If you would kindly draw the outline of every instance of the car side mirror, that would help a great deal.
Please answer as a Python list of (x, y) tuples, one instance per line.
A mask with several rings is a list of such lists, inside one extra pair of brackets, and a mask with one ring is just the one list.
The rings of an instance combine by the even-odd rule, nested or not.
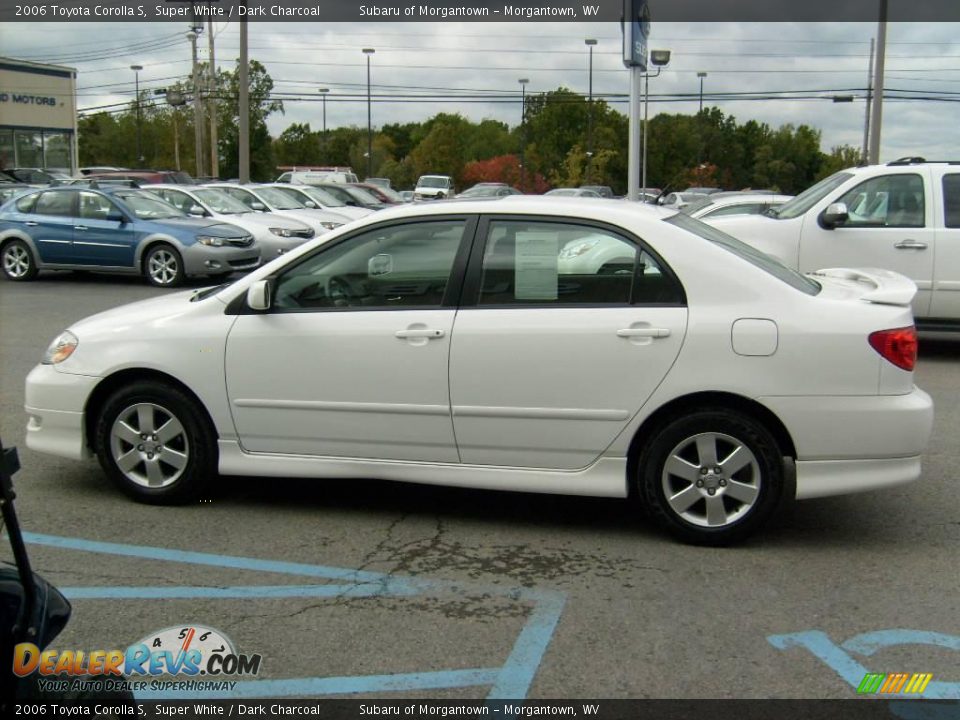
[(254, 210), (260, 212), (266, 212), (266, 206), (259, 202), (254, 202), (249, 206)]
[(206, 216), (206, 212), (203, 208), (198, 205), (193, 205), (189, 210), (189, 215), (197, 217), (202, 217)]
[(270, 309), (271, 305), (271, 289), (269, 280), (259, 280), (248, 288), (246, 298), (247, 304), (252, 310), (261, 311), (266, 311)]
[(820, 225), (826, 229), (833, 229), (849, 220), (849, 212), (845, 203), (839, 202), (830, 204), (820, 216)]
[(310, 200), (305, 200), (304, 203), (305, 207), (313, 209), (317, 209), (317, 205), (314, 201)]
[(109, 222), (117, 222), (123, 224), (127, 222), (127, 218), (123, 213), (118, 210), (111, 210), (107, 215), (105, 219)]

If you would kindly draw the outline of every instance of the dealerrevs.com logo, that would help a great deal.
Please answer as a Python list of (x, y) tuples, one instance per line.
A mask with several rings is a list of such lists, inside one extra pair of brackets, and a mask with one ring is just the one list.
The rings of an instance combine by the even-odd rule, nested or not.
[[(77, 678), (109, 680), (123, 678), (171, 676), (195, 681), (201, 676), (213, 681), (202, 685), (224, 685), (223, 678), (258, 675), (263, 657), (259, 654), (240, 654), (227, 636), (215, 629), (198, 625), (170, 627), (148, 635), (125, 650), (40, 650), (35, 644), (19, 643), (14, 650), (13, 672), (21, 678), (35, 672), (46, 678), (58, 678), (61, 683)], [(157, 689), (201, 689), (198, 682), (182, 682), (151, 683), (151, 687)]]

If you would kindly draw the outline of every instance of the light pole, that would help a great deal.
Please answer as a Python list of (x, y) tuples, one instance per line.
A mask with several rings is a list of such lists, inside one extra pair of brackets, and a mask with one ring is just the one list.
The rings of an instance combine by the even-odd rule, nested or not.
[(703, 88), (704, 80), (709, 73), (702, 71), (697, 73), (697, 77), (698, 77), (700, 81), (699, 104), (699, 108), (698, 113), (702, 112), (703, 106)]
[(592, 174), (593, 141), (592, 124), (592, 107), (593, 103), (592, 82), (593, 48), (597, 44), (597, 40), (593, 38), (584, 39), (585, 45), (589, 46), (589, 58), (588, 89), (589, 87), (587, 142), (587, 166), (586, 179), (588, 183), (592, 180)]
[[(642, 175), (643, 197), (640, 201), (645, 202), (647, 186), (647, 154), (649, 90), (649, 78), (651, 77), (649, 73), (644, 73), (645, 86), (644, 95), (644, 110), (642, 152)], [(657, 73), (652, 77), (658, 77), (663, 67), (669, 63), (671, 55), (671, 51), (667, 50), (652, 50), (650, 54), (650, 60), (653, 65), (657, 66)]]
[(200, 27), (196, 27), (187, 33), (187, 39), (191, 42), (192, 56), (192, 71), (194, 118), (195, 132), (195, 176), (200, 177), (204, 176), (203, 167), (203, 155), (202, 112), (197, 50), (197, 40)]
[(129, 67), (135, 72), (136, 122), (136, 141), (137, 159), (138, 167), (142, 166), (143, 157), (142, 154), (142, 138), (141, 134), (142, 130), (141, 121), (140, 98), (139, 91), (139, 73), (143, 68), (141, 65), (135, 64)]
[(367, 100), (368, 120), (367, 177), (373, 176), (372, 167), (372, 133), (371, 110), (371, 78), (370, 59), (371, 55), (375, 53), (375, 49), (371, 48), (365, 48), (361, 51), (366, 55), (367, 61)]
[(324, 151), (326, 145), (327, 135), (326, 112), (326, 97), (329, 92), (329, 88), (320, 88), (317, 90), (321, 93), (323, 110), (322, 111), (323, 125), (323, 129)]
[(520, 78), (518, 81), (521, 86), (522, 91), (521, 106), (521, 135), (520, 158), (520, 190), (525, 193), (525, 162), (524, 158), (526, 139), (525, 110), (525, 87), (529, 80), (528, 78)]

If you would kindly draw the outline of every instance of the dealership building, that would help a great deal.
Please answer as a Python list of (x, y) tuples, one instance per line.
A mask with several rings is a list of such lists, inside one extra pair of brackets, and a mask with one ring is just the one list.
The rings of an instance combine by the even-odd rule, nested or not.
[(77, 142), (76, 69), (0, 57), (0, 169), (8, 167), (34, 167), (69, 170), (74, 175), (77, 171)]

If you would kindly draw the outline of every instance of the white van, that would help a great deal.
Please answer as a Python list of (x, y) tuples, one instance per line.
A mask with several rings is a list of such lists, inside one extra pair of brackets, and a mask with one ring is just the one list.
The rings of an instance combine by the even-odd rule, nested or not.
[(288, 171), (279, 176), (275, 182), (282, 183), (313, 185), (319, 185), (325, 183), (357, 183), (359, 180), (355, 173), (351, 171)]

